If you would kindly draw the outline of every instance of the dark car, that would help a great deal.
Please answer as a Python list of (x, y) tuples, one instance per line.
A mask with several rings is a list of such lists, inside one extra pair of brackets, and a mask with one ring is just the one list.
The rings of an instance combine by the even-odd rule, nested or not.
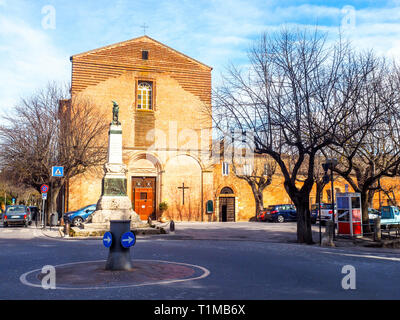
[(281, 223), (287, 221), (296, 221), (297, 219), (297, 212), (295, 206), (291, 204), (280, 204), (278, 205), (272, 205), (267, 208), (264, 212), (263, 219), (262, 221), (268, 221), (277, 222)]
[(30, 209), (26, 206), (22, 205), (9, 205), (11, 206), (7, 206), (5, 213), (3, 215), (3, 227), (7, 227), (11, 225), (22, 225), (26, 227), (32, 222)]

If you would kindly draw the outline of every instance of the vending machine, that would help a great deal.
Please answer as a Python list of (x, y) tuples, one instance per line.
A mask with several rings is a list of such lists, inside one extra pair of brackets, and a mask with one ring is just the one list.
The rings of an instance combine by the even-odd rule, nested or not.
[(362, 220), (361, 197), (360, 193), (345, 192), (345, 193), (336, 193), (337, 209), (336, 221), (337, 225), (338, 235), (359, 236), (363, 236)]

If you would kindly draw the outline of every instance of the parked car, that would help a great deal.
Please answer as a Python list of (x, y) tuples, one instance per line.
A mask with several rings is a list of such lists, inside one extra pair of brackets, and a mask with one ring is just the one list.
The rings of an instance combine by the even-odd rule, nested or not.
[(32, 222), (31, 212), (29, 208), (27, 206), (21, 205), (9, 205), (11, 206), (7, 206), (5, 213), (3, 215), (3, 227), (7, 227), (11, 225), (22, 225), (26, 227)]
[(381, 225), (384, 227), (391, 225), (398, 224), (400, 224), (400, 210), (398, 207), (394, 206), (385, 206), (381, 207)]
[(69, 221), (73, 226), (80, 226), (81, 224), (89, 219), (91, 215), (96, 209), (96, 204), (92, 204), (75, 211), (68, 212), (64, 215), (64, 219), (65, 221)]
[(265, 220), (265, 216), (267, 209), (268, 208), (263, 208), (263, 210), (260, 210), (257, 215), (257, 221), (267, 221)]
[(296, 221), (297, 219), (297, 214), (295, 206), (291, 204), (280, 204), (278, 205), (270, 205), (265, 211), (263, 221), (268, 221), (277, 222), (281, 223), (287, 221)]
[[(326, 221), (332, 220), (332, 203), (322, 203), (320, 204), (321, 208), (321, 219), (320, 223), (325, 225)], [(316, 220), (319, 220), (319, 204), (317, 203), (311, 205), (311, 215), (312, 217), (316, 217)], [(335, 215), (336, 213), (336, 203), (335, 205)]]
[(368, 214), (370, 222), (371, 223), (373, 223), (373, 220), (376, 219), (376, 218), (381, 216), (381, 212), (378, 210), (372, 208), (368, 208)]

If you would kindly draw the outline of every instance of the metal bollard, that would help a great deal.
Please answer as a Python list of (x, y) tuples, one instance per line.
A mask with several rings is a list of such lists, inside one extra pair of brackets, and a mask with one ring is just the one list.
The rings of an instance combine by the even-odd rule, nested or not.
[(374, 221), (374, 241), (381, 241), (381, 221), (380, 217), (377, 217)]
[(64, 236), (67, 236), (68, 237), (70, 233), (70, 224), (69, 220), (66, 220), (64, 226)]
[(170, 232), (174, 232), (175, 230), (175, 224), (173, 220), (171, 220), (170, 225)]
[(109, 249), (109, 253), (105, 269), (108, 270), (131, 270), (132, 268), (130, 257), (130, 248), (126, 248), (122, 246), (121, 241), (122, 236), (126, 233), (130, 232), (130, 220), (110, 220), (110, 232), (112, 235), (112, 243)]

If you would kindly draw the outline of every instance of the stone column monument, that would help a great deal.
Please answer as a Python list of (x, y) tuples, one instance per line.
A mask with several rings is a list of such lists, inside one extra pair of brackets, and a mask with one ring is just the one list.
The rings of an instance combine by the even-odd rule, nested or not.
[(103, 227), (109, 228), (110, 220), (131, 220), (131, 227), (137, 227), (145, 224), (140, 219), (139, 215), (133, 211), (131, 201), (127, 195), (127, 180), (126, 175), (127, 169), (122, 160), (122, 126), (118, 119), (119, 109), (118, 104), (113, 101), (113, 120), (110, 125), (109, 132), (108, 155), (108, 160), (104, 167), (105, 174), (102, 183), (102, 194), (98, 201), (96, 210), (93, 214), (92, 219), (92, 226)]

